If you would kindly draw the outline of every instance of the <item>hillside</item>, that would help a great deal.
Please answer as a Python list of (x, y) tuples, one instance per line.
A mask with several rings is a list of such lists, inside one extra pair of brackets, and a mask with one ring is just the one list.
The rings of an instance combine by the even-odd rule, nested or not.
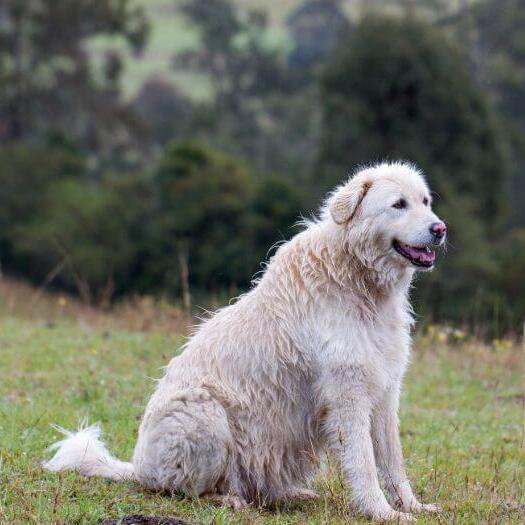
[[(207, 99), (210, 95), (210, 87), (204, 78), (184, 72), (174, 72), (171, 64), (174, 54), (185, 49), (196, 47), (199, 43), (199, 34), (188, 25), (178, 10), (182, 0), (136, 0), (146, 11), (151, 22), (151, 31), (149, 43), (144, 53), (140, 56), (134, 56), (127, 51), (123, 51), (126, 58), (122, 86), (124, 94), (128, 98), (134, 96), (148, 78), (154, 77), (166, 79), (196, 99)], [(270, 39), (281, 45), (289, 44), (285, 18), (304, 0), (282, 0), (278, 1), (256, 0), (232, 0), (241, 9), (260, 9), (267, 13), (270, 23)], [(341, 4), (351, 18), (357, 17), (362, 13), (379, 6), (383, 12), (394, 12), (399, 8), (392, 6), (397, 2), (365, 2), (361, 0), (342, 0)], [(122, 48), (121, 43), (107, 40), (99, 40), (92, 46), (95, 57), (99, 56), (108, 45)], [(461, 3), (459, 0), (449, 0), (450, 10), (457, 9)]]

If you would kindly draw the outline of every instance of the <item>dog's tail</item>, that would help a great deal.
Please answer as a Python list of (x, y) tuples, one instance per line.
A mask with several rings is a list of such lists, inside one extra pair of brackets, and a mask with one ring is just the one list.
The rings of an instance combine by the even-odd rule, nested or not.
[(81, 426), (75, 434), (60, 427), (54, 427), (65, 435), (64, 439), (52, 445), (49, 449), (57, 451), (52, 459), (44, 463), (43, 467), (51, 471), (64, 471), (69, 470), (76, 471), (85, 476), (93, 477), (97, 476), (119, 481), (135, 479), (134, 470), (132, 463), (120, 461), (111, 455), (104, 444), (100, 439), (101, 430), (100, 425), (96, 424), (88, 427)]

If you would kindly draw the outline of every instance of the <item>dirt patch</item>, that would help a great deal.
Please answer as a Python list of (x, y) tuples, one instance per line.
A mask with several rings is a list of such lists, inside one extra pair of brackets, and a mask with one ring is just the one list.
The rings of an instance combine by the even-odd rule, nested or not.
[(100, 523), (110, 525), (190, 525), (189, 523), (178, 518), (147, 516), (135, 514), (137, 515), (131, 515), (116, 519), (111, 518), (98, 520)]

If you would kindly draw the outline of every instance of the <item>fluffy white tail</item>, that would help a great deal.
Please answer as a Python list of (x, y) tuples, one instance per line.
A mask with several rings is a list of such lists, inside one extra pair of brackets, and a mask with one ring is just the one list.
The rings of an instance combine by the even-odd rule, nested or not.
[(134, 472), (132, 463), (120, 461), (111, 455), (104, 444), (100, 439), (101, 427), (97, 424), (89, 427), (81, 427), (75, 434), (60, 427), (54, 427), (66, 436), (63, 440), (52, 445), (49, 450), (57, 450), (53, 458), (43, 464), (44, 468), (53, 471), (74, 470), (85, 476), (91, 477), (95, 476), (102, 477), (118, 481), (134, 479)]

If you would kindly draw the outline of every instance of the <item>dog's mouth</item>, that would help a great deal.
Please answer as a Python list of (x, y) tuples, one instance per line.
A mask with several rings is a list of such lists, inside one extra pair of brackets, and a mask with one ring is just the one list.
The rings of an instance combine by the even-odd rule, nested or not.
[(434, 251), (427, 246), (412, 246), (394, 239), (393, 245), (394, 249), (402, 256), (410, 261), (415, 266), (426, 268), (431, 268), (435, 261), (436, 255)]

